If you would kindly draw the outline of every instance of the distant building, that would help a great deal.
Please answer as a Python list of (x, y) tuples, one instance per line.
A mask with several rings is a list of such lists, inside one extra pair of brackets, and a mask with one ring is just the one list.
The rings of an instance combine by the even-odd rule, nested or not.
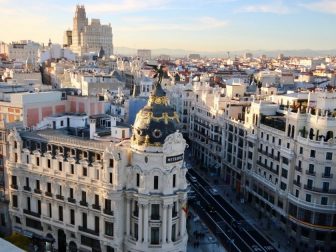
[(65, 30), (63, 41), (64, 39), (64, 44), (63, 42), (64, 47), (70, 47), (72, 44), (72, 30), (67, 30), (66, 32)]
[(151, 50), (147, 49), (138, 49), (137, 52), (137, 56), (143, 59), (143, 60), (147, 60), (151, 59)]
[(70, 30), (66, 31), (66, 41), (68, 46), (71, 41), (71, 49), (80, 56), (86, 53), (91, 52), (99, 52), (103, 48), (105, 55), (109, 56), (113, 54), (112, 29), (111, 24), (105, 25), (100, 24), (100, 19), (91, 19), (90, 24), (86, 15), (85, 9), (83, 5), (77, 5), (75, 15), (73, 19), (73, 29), (71, 32)]
[(39, 48), (41, 48), (41, 45), (35, 42), (28, 40), (20, 40), (22, 41), (14, 42), (7, 44), (3, 42), (0, 45), (0, 53), (5, 54), (7, 55), (8, 59), (11, 59), (21, 61), (25, 61), (29, 58), (30, 58), (34, 61), (36, 61)]
[(201, 58), (200, 54), (189, 54), (189, 60), (196, 60)]

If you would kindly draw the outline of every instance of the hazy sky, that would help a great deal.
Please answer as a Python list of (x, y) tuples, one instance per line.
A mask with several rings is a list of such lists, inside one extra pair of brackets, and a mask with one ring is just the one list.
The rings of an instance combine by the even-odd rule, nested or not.
[(336, 0), (141, 0), (84, 0), (80, 1), (66, 0), (0, 0), (0, 40), (8, 42), (15, 40), (26, 39), (47, 43), (49, 37), (54, 42), (62, 43), (64, 30), (71, 28), (76, 4), (84, 4), (88, 18), (100, 18), (102, 23), (111, 23), (113, 30), (113, 36), (114, 45), (136, 48), (163, 48), (211, 51), (224, 50), (267, 49), (265, 50), (282, 49), (336, 49)]

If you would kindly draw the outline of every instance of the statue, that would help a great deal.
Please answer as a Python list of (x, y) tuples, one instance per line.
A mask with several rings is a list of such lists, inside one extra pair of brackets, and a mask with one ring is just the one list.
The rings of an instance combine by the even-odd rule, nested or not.
[(166, 66), (159, 64), (161, 65), (154, 65), (148, 64), (146, 65), (150, 66), (154, 69), (155, 73), (155, 76), (154, 74), (153, 78), (157, 78), (158, 77), (157, 85), (160, 84), (161, 84), (164, 73), (164, 67)]

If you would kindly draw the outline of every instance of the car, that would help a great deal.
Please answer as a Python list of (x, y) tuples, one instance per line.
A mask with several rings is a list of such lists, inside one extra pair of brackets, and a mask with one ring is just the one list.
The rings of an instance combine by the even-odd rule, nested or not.
[(219, 193), (217, 189), (215, 188), (210, 188), (209, 191), (212, 195), (218, 195)]
[(196, 183), (194, 182), (198, 182), (197, 181), (196, 177), (192, 176), (190, 176), (190, 181)]

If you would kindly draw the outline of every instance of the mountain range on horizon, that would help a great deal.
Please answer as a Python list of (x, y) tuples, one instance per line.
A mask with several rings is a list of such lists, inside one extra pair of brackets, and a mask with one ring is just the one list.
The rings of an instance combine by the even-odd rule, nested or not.
[[(167, 55), (171, 57), (185, 57), (189, 55), (194, 53), (199, 54), (203, 57), (227, 57), (229, 52), (230, 57), (241, 56), (245, 53), (252, 53), (255, 58), (262, 55), (266, 55), (270, 57), (276, 57), (280, 54), (283, 54), (284, 56), (301, 57), (336, 56), (336, 49), (322, 50), (305, 49), (293, 50), (247, 50), (225, 51), (213, 51), (215, 52), (207, 51), (197, 51), (193, 50), (177, 49), (160, 48), (158, 49), (151, 49), (152, 53), (152, 56)], [(133, 56), (137, 54), (137, 49), (133, 48), (125, 47), (114, 47), (114, 53), (118, 55)], [(138, 49), (143, 49), (142, 47)], [(150, 49), (149, 47), (145, 49)]]

